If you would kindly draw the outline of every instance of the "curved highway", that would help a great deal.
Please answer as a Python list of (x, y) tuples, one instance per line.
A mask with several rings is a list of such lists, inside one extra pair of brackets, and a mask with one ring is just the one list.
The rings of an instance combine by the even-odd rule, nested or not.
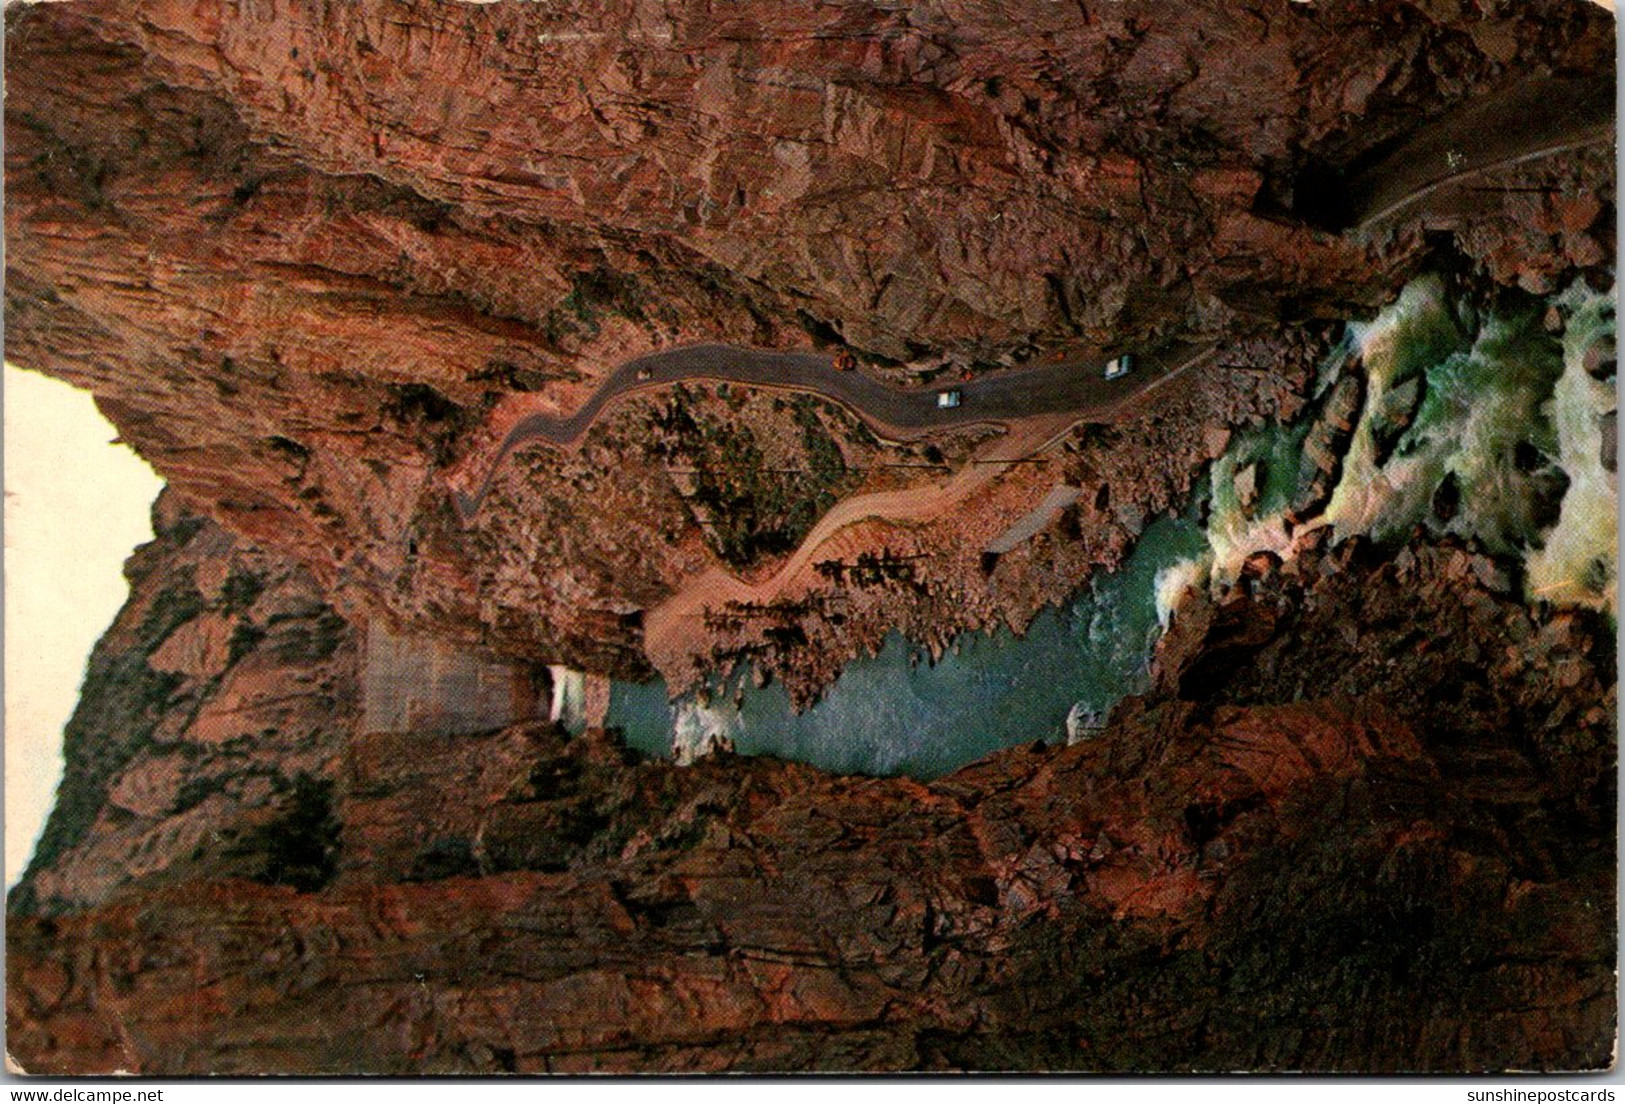
[[(1103, 379), (1105, 357), (1005, 372), (983, 378), (908, 389), (887, 386), (858, 371), (837, 371), (828, 352), (768, 351), (714, 343), (655, 352), (621, 364), (582, 407), (567, 417), (535, 413), (517, 420), (487, 462), (475, 493), (453, 492), (464, 520), (475, 514), (504, 458), (515, 448), (537, 439), (564, 448), (577, 444), (608, 406), (625, 397), (693, 381), (723, 382), (810, 394), (842, 405), (886, 438), (904, 440), (937, 430), (987, 423), (1001, 424), (1010, 432), (980, 449), (979, 464), (967, 464), (942, 484), (854, 496), (830, 509), (770, 577), (752, 585), (717, 566), (686, 582), (656, 608), (646, 611), (644, 647), (658, 668), (677, 670), (699, 610), (729, 601), (768, 601), (807, 573), (815, 554), (842, 529), (867, 518), (925, 521), (955, 507), (992, 481), (1004, 462), (1038, 454), (1081, 418), (1119, 412), (1153, 387), (1213, 358), (1218, 345), (1181, 342), (1137, 357), (1133, 372), (1116, 380)], [(1345, 213), (1342, 230), (1361, 233), (1480, 173), (1614, 141), (1614, 82), (1608, 78), (1530, 80), (1488, 101), (1466, 104), (1448, 112), (1421, 133), (1346, 174), (1333, 206)], [(961, 391), (960, 406), (940, 408), (937, 395), (948, 388)]]
[[(724, 382), (810, 394), (842, 405), (886, 438), (908, 439), (936, 430), (990, 423), (1005, 424), (1069, 413), (1075, 420), (1116, 410), (1153, 386), (1209, 358), (1218, 346), (1181, 342), (1138, 357), (1134, 372), (1111, 382), (1101, 377), (1105, 357), (1000, 373), (964, 382), (944, 382), (934, 387), (902, 389), (885, 385), (859, 371), (837, 371), (828, 352), (772, 351), (709, 343), (656, 352), (622, 363), (580, 409), (567, 417), (535, 413), (514, 424), (486, 464), (475, 492), (453, 491), (458, 511), (466, 521), (478, 510), (501, 463), (514, 448), (537, 439), (563, 448), (576, 444), (608, 406), (625, 397), (690, 381)], [(1611, 73), (1603, 77), (1530, 79), (1492, 98), (1460, 105), (1429, 124), (1426, 130), (1348, 172), (1335, 207), (1345, 212), (1347, 230), (1368, 230), (1437, 193), (1487, 171), (1614, 141), (1615, 84)], [(952, 387), (962, 392), (958, 407), (939, 407), (937, 394)]]
[(1364, 230), (1402, 213), (1431, 196), (1486, 172), (1581, 149), (1612, 144), (1615, 138), (1616, 89), (1612, 72), (1604, 77), (1530, 79), (1495, 97), (1463, 104), (1434, 120), (1422, 131), (1348, 174), (1340, 207), (1348, 213), (1349, 229)]
[[(707, 343), (653, 353), (622, 363), (585, 405), (567, 418), (535, 413), (516, 422), (499, 446), (478, 489), (472, 494), (456, 492), (457, 508), (466, 520), (477, 510), (501, 462), (516, 447), (538, 439), (562, 448), (576, 444), (609, 405), (627, 396), (693, 381), (724, 382), (810, 394), (842, 405), (883, 436), (895, 440), (913, 438), (932, 431), (989, 423), (1002, 423), (1064, 413), (1080, 417), (1117, 409), (1149, 388), (1205, 360), (1216, 347), (1181, 343), (1135, 358), (1135, 368), (1125, 377), (1109, 381), (1102, 378), (1106, 358), (1008, 371), (964, 382), (944, 381), (933, 387), (901, 389), (881, 383), (861, 371), (836, 371), (831, 353), (812, 351), (772, 351)], [(937, 395), (952, 388), (962, 393), (960, 407), (940, 408)]]

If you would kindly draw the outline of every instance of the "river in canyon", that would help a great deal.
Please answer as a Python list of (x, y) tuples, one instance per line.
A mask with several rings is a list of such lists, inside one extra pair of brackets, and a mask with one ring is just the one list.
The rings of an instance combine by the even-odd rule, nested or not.
[[(1084, 739), (1120, 698), (1145, 688), (1151, 652), (1180, 590), (1232, 577), (1244, 557), (1262, 549), (1289, 557), (1293, 539), (1307, 527), (1331, 526), (1334, 541), (1358, 534), (1399, 541), (1418, 527), (1470, 541), (1514, 565), (1528, 600), (1615, 608), (1617, 479), (1602, 461), (1604, 435), (1613, 434), (1613, 298), (1578, 285), (1545, 299), (1522, 297), (1488, 307), (1471, 303), (1436, 277), (1423, 277), (1373, 320), (1350, 324), (1345, 339), (1322, 366), (1320, 393), (1342, 372), (1364, 372), (1365, 398), (1330, 500), (1308, 526), (1284, 524), (1285, 515), (1309, 476), (1302, 448), (1309, 424), (1266, 425), (1241, 434), (1204, 477), (1185, 516), (1154, 521), (1119, 570), (1093, 577), (1070, 603), (1043, 611), (1020, 637), (1006, 630), (962, 636), (934, 663), (926, 650), (894, 633), (877, 655), (855, 659), (813, 706), (797, 714), (782, 686), (755, 687), (747, 670), (712, 684), (706, 692), (670, 701), (664, 682), (613, 684), (608, 719), (632, 747), (652, 755), (690, 757), (725, 739), (740, 754), (777, 756), (844, 773), (935, 778), (998, 749), (1038, 740)], [(1256, 494), (1237, 496), (1237, 478), (1251, 466)], [(1206, 527), (1195, 520), (1205, 499)]]

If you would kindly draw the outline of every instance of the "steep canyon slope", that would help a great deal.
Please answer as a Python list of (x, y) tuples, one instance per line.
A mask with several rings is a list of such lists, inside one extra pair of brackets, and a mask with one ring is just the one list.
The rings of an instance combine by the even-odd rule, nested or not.
[[(1493, 562), (1450, 539), (1383, 551), (1355, 539), (1330, 550), (1313, 541), (1281, 569), (1262, 561), (1233, 588), (1185, 607), (1160, 649), (1152, 692), (1122, 704), (1098, 738), (1070, 747), (1018, 746), (936, 782), (830, 776), (797, 764), (719, 756), (689, 767), (639, 760), (598, 729), (574, 738), (542, 723), (469, 736), (352, 732), (354, 635), (340, 627), (314, 647), (306, 573), (241, 546), (166, 498), (162, 536), (137, 559), (135, 594), (102, 655), (150, 672), (196, 657), (166, 688), (168, 727), (141, 730), (148, 706), (101, 682), (88, 690), (67, 751), (75, 767), (47, 849), (12, 905), (8, 934), (9, 1048), (33, 1072), (506, 1072), (733, 1069), (1454, 1070), (1579, 1068), (1608, 1062), (1613, 1040), (1613, 660), (1609, 625), (1592, 612), (1532, 612), (1498, 586)], [(220, 718), (261, 708), (267, 682), (324, 691), (282, 699), (284, 732), (219, 744)], [(241, 649), (196, 646), (247, 624), (271, 628)], [(154, 629), (153, 600), (181, 588), (198, 597)], [(107, 732), (127, 733), (116, 763), (99, 750)], [(231, 570), (197, 571), (202, 556)]]
[[(1164, 337), (1227, 342), (1217, 363), (1185, 376), (1107, 452), (1069, 437), (1114, 486), (1111, 530), (1133, 531), (1185, 489), (1224, 426), (1290, 413), (1305, 360), (1277, 343), (1281, 321), (1335, 320), (1381, 299), (1431, 248), (1425, 209), (1369, 238), (1326, 231), (1315, 219), (1342, 171), (1368, 165), (1451, 109), (1549, 79), (1612, 81), (1612, 19), (1590, 4), (1316, 3), (801, 5), (376, 3), (255, 9), (223, 4), (92, 2), (11, 7), (7, 14), (7, 357), (91, 388), (128, 442), (232, 530), (305, 561), (342, 605), (439, 635), (594, 670), (686, 678), (685, 664), (708, 659), (703, 639), (665, 657), (644, 652), (641, 618), (710, 570), (770, 572), (811, 524), (784, 505), (799, 479), (740, 471), (748, 464), (818, 474), (816, 458), (766, 444), (804, 435), (791, 411), (768, 410), (734, 447), (649, 449), (669, 394), (632, 407), (571, 452), (534, 446), (501, 470), (506, 502), (488, 518), (460, 520), (454, 493), (524, 412), (571, 413), (626, 356), (701, 339), (779, 348), (841, 342), (890, 382), (1155, 345)], [(1505, 279), (1549, 284), (1555, 268), (1605, 269), (1612, 254), (1612, 165), (1604, 150), (1525, 166), (1439, 230)], [(924, 593), (892, 614), (949, 629), (1024, 622), (1057, 588), (1007, 567), (1007, 593), (989, 593), (967, 558), (925, 567)], [(939, 484), (947, 473), (904, 449), (870, 454), (838, 433), (828, 495)], [(954, 523), (1002, 530), (1054, 485), (1015, 470), (957, 507)], [(777, 536), (740, 548), (710, 526), (717, 496)], [(729, 417), (725, 399), (702, 390), (698, 422)], [(1079, 559), (1108, 565), (1121, 550), (1108, 534)], [(712, 474), (716, 495), (688, 482), (692, 468)], [(920, 540), (952, 546), (948, 525)], [(874, 550), (892, 531), (858, 536)]]
[[(534, 2), (73, 0), (6, 8), (6, 358), (83, 386), (171, 486), (154, 509), (156, 540), (130, 560), (131, 599), (91, 659), (55, 813), (8, 911), (8, 1041), (33, 1073), (555, 1072), (591, 1070), (1453, 1070), (1593, 1068), (1610, 1062), (1616, 1030), (1614, 579), (1586, 577), (1578, 609), (1527, 593), (1525, 547), (1557, 523), (1585, 533), (1547, 575), (1612, 574), (1573, 512), (1613, 500), (1613, 319), (1600, 294), (1615, 278), (1612, 104), (1614, 19), (1580, 0), (1123, 0), (878, 3)], [(1127, 558), (1153, 519), (1191, 509), (1268, 536), (1174, 606), (1142, 692), (1076, 746), (1017, 746), (935, 781), (849, 776), (723, 753), (686, 768), (638, 756), (599, 724), (495, 723), (458, 735), (368, 720), (369, 633), (548, 679), (663, 676), (674, 690), (742, 661), (804, 703), (895, 630), (939, 653), (961, 632), (1024, 626)], [(1479, 478), (1418, 489), (1422, 522), (1368, 541), (1322, 518), (1345, 470), (1379, 474), (1406, 430), (1452, 398), (1432, 380), (1506, 332), (1540, 352), (1536, 408), (1559, 387), (1577, 428), (1513, 434)], [(1368, 361), (1342, 336), (1425, 268), (1439, 316), (1465, 318), (1429, 362)], [(1122, 351), (1142, 357), (1122, 400), (979, 418), (975, 396), (1099, 365)], [(804, 354), (805, 375), (749, 387), (701, 365), (680, 380), (642, 377), (634, 358), (700, 344)], [(843, 398), (837, 356), (878, 387), (971, 396), (943, 428), (901, 435)], [(1493, 548), (1468, 530), (1462, 498), (1507, 469), (1518, 525)], [(607, 384), (627, 389), (567, 442), (526, 433), (586, 409)], [(1265, 520), (1269, 464), (1305, 477)]]

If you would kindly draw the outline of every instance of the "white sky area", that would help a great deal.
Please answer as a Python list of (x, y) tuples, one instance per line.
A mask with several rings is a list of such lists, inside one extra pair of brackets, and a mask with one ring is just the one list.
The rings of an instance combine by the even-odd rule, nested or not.
[(85, 663), (93, 645), (128, 596), (121, 565), (136, 545), (152, 538), (149, 509), (163, 482), (126, 446), (110, 444), (116, 433), (83, 390), (7, 364), (4, 369), (4, 486), (5, 868), (8, 887), (20, 877), (53, 802), (62, 769), (62, 731), (76, 703)]

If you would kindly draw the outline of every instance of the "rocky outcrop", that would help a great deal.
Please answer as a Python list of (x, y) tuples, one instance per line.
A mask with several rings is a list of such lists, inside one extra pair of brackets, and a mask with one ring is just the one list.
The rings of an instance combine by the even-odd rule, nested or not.
[[(1327, 550), (1322, 529), (1289, 561), (1260, 562), (1222, 595), (1186, 601), (1160, 651), (1153, 692), (1119, 705), (1105, 728), (1072, 748), (1016, 747), (934, 783), (830, 776), (800, 765), (715, 755), (687, 768), (638, 760), (597, 729), (573, 740), (544, 723), (466, 737), (384, 732), (352, 738), (250, 814), (245, 791), (230, 848), (177, 857), (150, 850), (154, 871), (72, 896), (87, 844), (44, 855), (13, 902), (8, 931), (8, 1048), (27, 1069), (43, 1073), (454, 1072), (729, 1069), (1452, 1070), (1592, 1068), (1610, 1062), (1614, 1029), (1613, 670), (1608, 626), (1592, 614), (1531, 612), (1512, 598), (1504, 566), (1462, 545), (1423, 542), (1386, 554), (1355, 540)], [(171, 527), (146, 560), (125, 625), (190, 553)], [(144, 768), (139, 756), (105, 775), (98, 824), (121, 818)], [(189, 815), (160, 801), (143, 814), (163, 826)], [(252, 608), (268, 611), (291, 581), (269, 585)], [(189, 540), (224, 541), (205, 525)]]
[(1346, 369), (1322, 401), (1302, 443), (1302, 465), (1299, 475), (1307, 475), (1306, 483), (1290, 504), (1285, 515), (1286, 523), (1293, 527), (1321, 514), (1330, 500), (1342, 474), (1343, 459), (1365, 403), (1366, 380), (1358, 364)]
[[(660, 411), (642, 406), (571, 454), (540, 447), (512, 458), (505, 506), (470, 532), (453, 511), (447, 473), (492, 451), (521, 409), (568, 414), (625, 356), (700, 338), (774, 347), (838, 341), (861, 351), (868, 370), (902, 381), (949, 362), (982, 371), (1097, 345), (1146, 346), (1167, 335), (1225, 335), (1229, 349), (1285, 319), (1338, 317), (1377, 300), (1429, 246), (1421, 231), (1439, 225), (1501, 278), (1532, 282), (1611, 250), (1612, 163), (1578, 153), (1535, 166), (1545, 198), (1511, 180), (1502, 213), (1423, 213), (1369, 241), (1326, 231), (1297, 216), (1305, 192), (1455, 107), (1552, 74), (1605, 81), (1612, 64), (1612, 21), (1591, 4), (1551, 0), (1481, 11), (1417, 0), (1149, 4), (752, 7), (521, 4), (297, 3), (274, 11), (221, 4), (85, 2), (10, 7), (7, 17), (7, 358), (91, 388), (126, 440), (234, 532), (305, 562), (341, 609), (380, 613), (402, 629), (592, 671), (648, 674), (639, 618), (728, 556), (671, 460), (638, 451)], [(1163, 443), (1283, 411), (1285, 387), (1210, 367), (1159, 396), (1160, 428), (1129, 433), (1097, 481), (1128, 530), (1168, 505), (1128, 471), (1176, 465)], [(954, 630), (1025, 621), (1054, 594), (1047, 565), (1007, 556), (990, 587), (977, 562), (953, 563), (931, 608), (897, 594), (893, 617)], [(958, 518), (989, 529), (1033, 508), (1043, 489), (966, 502)], [(886, 456), (890, 482), (935, 478), (918, 457)], [(840, 666), (811, 644), (783, 662), (793, 672)], [(757, 440), (795, 441), (802, 427), (787, 409)], [(714, 640), (663, 666), (679, 682)], [(889, 531), (866, 531), (859, 550), (880, 554)], [(1165, 478), (1186, 486), (1207, 452), (1202, 454)]]
[[(1516, 566), (1448, 538), (1330, 547), (1324, 525), (1245, 558), (1233, 586), (1179, 604), (1150, 685), (1069, 747), (1020, 746), (934, 782), (850, 777), (720, 752), (687, 767), (638, 759), (603, 729), (605, 674), (686, 678), (749, 658), (803, 701), (893, 629), (939, 649), (961, 629), (1025, 623), (1125, 553), (1155, 515), (1178, 510), (1237, 427), (1309, 413), (1298, 520), (1319, 512), (1367, 396), (1359, 374), (1312, 386), (1335, 320), (1378, 302), (1426, 255), (1531, 292), (1604, 269), (1613, 248), (1613, 162), (1592, 147), (1493, 168), (1476, 182), (1353, 233), (1316, 201), (1462, 108), (1612, 74), (1612, 20), (1579, 0), (1474, 7), (1436, 0), (737, 5), (340, 3), (87, 2), (7, 8), (7, 358), (81, 384), (175, 488), (156, 509), (157, 540), (131, 560), (132, 599), (92, 658), (56, 811), (8, 911), (8, 1051), (37, 1074), (921, 1069), (1458, 1071), (1599, 1068), (1616, 1038), (1614, 636), (1599, 614), (1525, 606)], [(570, 448), (533, 443), (488, 463), (528, 415), (568, 416), (628, 357), (685, 342), (851, 347), (865, 372), (908, 386), (1177, 339), (1212, 349), (1105, 417), (981, 426), (901, 444), (811, 396), (695, 383), (621, 402)], [(1415, 418), (1421, 390), (1396, 379), (1372, 411), (1391, 438)], [(541, 719), (541, 664), (559, 664), (553, 713), (588, 723), (580, 737)], [(496, 471), (475, 515), (455, 509), (469, 472)], [(1471, 507), (1452, 473), (1431, 498), (1441, 518)], [(1583, 368), (1611, 376), (1613, 351), (1598, 344)], [(1069, 503), (1024, 525), (1058, 485)], [(815, 548), (802, 544), (830, 516), (847, 518)], [(1252, 468), (1256, 510), (1277, 474)]]
[(199, 872), (307, 884), (325, 879), (322, 855), (283, 863), (278, 848), (265, 846), (288, 827), (300, 804), (308, 811), (324, 803), (359, 712), (357, 637), (327, 603), (309, 573), (285, 558), (252, 549), (201, 516), (173, 492), (165, 492), (153, 510), (155, 541), (136, 551), (125, 568), (133, 594), (90, 658), (79, 703), (64, 735), (65, 776), (29, 869), (10, 897), (10, 908), (50, 914), (97, 905), (130, 883), (199, 877)]

